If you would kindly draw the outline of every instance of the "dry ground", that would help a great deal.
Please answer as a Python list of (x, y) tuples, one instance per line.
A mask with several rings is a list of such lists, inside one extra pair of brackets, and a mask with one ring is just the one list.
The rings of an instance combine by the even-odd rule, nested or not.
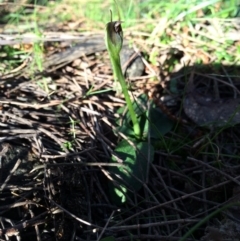
[[(202, 44), (191, 37), (189, 32), (194, 31), (198, 34), (211, 35), (217, 22), (200, 22), (191, 30), (176, 24), (165, 29), (158, 27), (163, 26), (163, 22), (155, 21), (155, 35), (151, 36), (143, 30), (145, 22), (125, 30), (125, 41), (131, 41), (133, 48), (144, 62), (144, 75), (129, 79), (130, 91), (135, 98), (145, 92), (170, 119), (175, 121), (175, 126), (155, 148), (154, 161), (150, 167), (149, 180), (140, 191), (127, 201), (126, 205), (119, 207), (110, 200), (107, 186), (109, 161), (117, 142), (125, 136), (114, 132), (118, 108), (125, 105), (124, 99), (113, 91), (113, 79), (108, 56), (104, 45), (103, 31), (94, 30), (92, 25), (83, 18), (79, 19), (73, 15), (72, 19), (63, 23), (54, 23), (54, 15), (42, 29), (44, 42), (40, 45), (43, 51), (37, 58), (41, 62), (34, 61), (36, 52), (33, 43), (37, 36), (22, 32), (23, 45), (5, 30), (10, 28), (2, 27), (4, 45), (11, 44), (16, 49), (29, 54), (28, 58), (22, 59), (22, 52), (14, 56), (20, 63), (7, 70), (7, 62), (1, 61), (1, 67), (6, 70), (0, 75), (0, 85), (1, 97), (0, 101), (1, 181), (0, 205), (1, 219), (1, 240), (96, 240), (110, 235), (117, 240), (179, 240), (197, 223), (204, 221), (187, 240), (239, 240), (240, 232), (237, 222), (240, 218), (237, 204), (218, 213), (214, 216), (207, 218), (210, 214), (232, 202), (238, 202), (239, 184), (239, 115), (234, 113), (239, 100), (239, 84), (240, 68), (237, 64), (230, 66), (226, 63), (216, 63), (215, 52), (217, 47), (209, 43), (207, 52), (202, 48)], [(175, 36), (176, 41), (167, 47), (156, 42), (162, 31), (168, 31), (169, 36)], [(202, 127), (205, 123), (220, 117), (227, 121), (233, 114), (232, 126), (223, 125)], [(239, 41), (234, 40), (232, 47), (226, 51), (232, 56), (236, 55)], [(218, 28), (224, 30), (228, 24), (235, 24), (234, 22), (218, 22)], [(10, 61), (10, 57), (3, 55), (1, 60)], [(81, 35), (74, 29), (86, 29)], [(239, 25), (236, 24), (235, 33), (239, 32)], [(66, 11), (67, 5), (58, 5)], [(216, 37), (220, 44), (225, 40)], [(200, 58), (202, 63), (195, 64)]]

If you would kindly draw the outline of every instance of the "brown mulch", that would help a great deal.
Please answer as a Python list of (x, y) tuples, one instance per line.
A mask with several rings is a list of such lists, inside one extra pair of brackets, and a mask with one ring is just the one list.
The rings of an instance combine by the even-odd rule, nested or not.
[[(112, 202), (108, 194), (108, 169), (109, 161), (116, 145), (123, 135), (114, 131), (118, 108), (126, 105), (122, 97), (115, 94), (109, 59), (105, 49), (102, 33), (85, 33), (80, 36), (65, 33), (65, 37), (70, 35), (72, 40), (61, 39), (59, 35), (45, 34), (43, 62), (43, 69), (38, 69), (33, 57), (32, 44), (27, 51), (26, 46), (34, 41), (35, 36), (23, 36), (26, 45), (14, 43), (15, 47), (31, 53), (28, 58), (22, 60), (20, 65), (0, 75), (1, 109), (0, 138), (1, 148), (0, 152), (1, 178), (0, 208), (1, 216), (0, 236), (2, 240), (98, 240), (106, 236), (113, 236), (117, 240), (178, 240), (196, 224), (214, 211), (221, 208), (233, 198), (238, 201), (239, 173), (238, 155), (239, 151), (239, 129), (233, 126), (226, 129), (202, 128), (196, 120), (183, 111), (182, 102), (185, 92), (186, 83), (199, 66), (192, 66), (198, 56), (208, 68), (203, 74), (205, 79), (216, 71), (210, 65), (215, 61), (212, 55), (203, 51), (183, 30), (181, 42), (176, 42), (171, 46), (162, 46), (153, 40), (144, 45), (146, 37), (139, 38), (140, 32), (126, 31), (126, 40), (133, 40), (135, 52), (142, 57), (145, 67), (143, 76), (129, 78), (129, 84), (134, 98), (143, 93), (148, 93), (149, 98), (161, 98), (158, 106), (177, 123), (173, 131), (164, 137), (164, 142), (157, 142), (154, 161), (151, 165), (149, 179), (139, 193), (135, 193), (133, 198), (129, 197), (126, 205), (119, 207)], [(195, 237), (190, 237), (186, 240), (196, 240), (204, 236), (205, 228), (214, 227), (210, 234), (217, 238), (223, 231), (218, 228), (218, 224), (228, 217), (239, 219), (233, 215), (237, 210), (223, 212), (209, 220), (194, 233)], [(178, 62), (170, 74), (168, 67), (171, 57), (177, 58)], [(158, 53), (155, 66), (149, 60), (154, 51)], [(176, 80), (176, 93), (172, 94), (173, 88), (168, 81), (173, 78)], [(177, 32), (178, 26), (172, 27), (169, 36), (174, 35), (179, 37)], [(202, 80), (199, 87), (207, 86)], [(184, 68), (186, 62), (191, 68)], [(222, 69), (217, 75), (223, 75)], [(17, 56), (21, 61), (21, 53)], [(239, 72), (237, 65), (235, 74)], [(225, 66), (225, 70), (232, 71)]]

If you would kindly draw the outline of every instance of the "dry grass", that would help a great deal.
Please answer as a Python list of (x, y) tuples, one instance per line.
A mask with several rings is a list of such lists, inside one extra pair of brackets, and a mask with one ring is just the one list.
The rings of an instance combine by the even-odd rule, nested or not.
[[(1, 191), (0, 198), (1, 226), (0, 233), (3, 240), (59, 240), (100, 240), (101, 237), (112, 236), (117, 240), (180, 240), (196, 224), (205, 218), (205, 223), (189, 236), (186, 240), (199, 240), (204, 234), (206, 226), (210, 229), (209, 235), (216, 241), (220, 234), (223, 240), (234, 236), (239, 237), (238, 231), (230, 236), (222, 226), (234, 219), (240, 219), (234, 214), (240, 210), (236, 206), (208, 220), (208, 215), (231, 202), (231, 198), (238, 202), (239, 174), (239, 127), (235, 126), (227, 128), (203, 128), (192, 122), (183, 110), (183, 100), (186, 96), (185, 90), (186, 84), (194, 72), (199, 88), (214, 88), (224, 98), (239, 98), (239, 66), (238, 45), (239, 25), (233, 21), (198, 21), (190, 28), (162, 20), (152, 20), (141, 22), (125, 31), (125, 37), (136, 50), (140, 50), (145, 66), (144, 76), (130, 79), (132, 95), (136, 97), (143, 93), (148, 93), (149, 98), (154, 98), (160, 108), (176, 122), (174, 130), (156, 143), (154, 161), (150, 167), (149, 180), (138, 193), (134, 193), (123, 207), (117, 207), (109, 197), (108, 186), (109, 176), (108, 169), (110, 158), (119, 139), (124, 138), (123, 134), (114, 132), (118, 108), (125, 105), (123, 98), (115, 95), (108, 56), (104, 46), (102, 32), (89, 27), (85, 18), (79, 18), (72, 9), (73, 5), (62, 3), (55, 12), (70, 11), (73, 19), (57, 24), (53, 15), (49, 20), (49, 24), (40, 29), (44, 40), (42, 45), (43, 51), (41, 57), (42, 71), (31, 65), (35, 53), (33, 43), (37, 36), (22, 36), (28, 44), (15, 44), (15, 49), (24, 51), (11, 57), (19, 60), (19, 64), (11, 66), (4, 62), (0, 65), (9, 67), (0, 78), (1, 90), (0, 110), (1, 170)], [(232, 46), (225, 49), (226, 53), (238, 62), (234, 64), (232, 60), (218, 58), (216, 52), (229, 40), (233, 41)], [(159, 38), (164, 32), (172, 41), (166, 45), (160, 43)], [(219, 85), (206, 84), (206, 79), (213, 80), (212, 75), (217, 75)], [(143, 31), (149, 22), (156, 27), (151, 33)], [(80, 38), (77, 32), (78, 28), (91, 30), (91, 34), (84, 32)], [(64, 37), (77, 38), (73, 41), (62, 40), (60, 33), (64, 33)], [(86, 40), (93, 43), (92, 49), (85, 47)], [(59, 40), (46, 42), (47, 37)], [(32, 54), (22, 61), (27, 52)], [(171, 96), (171, 106), (166, 100)], [(230, 32), (224, 31), (234, 25)], [(224, 83), (228, 83), (229, 90)], [(162, 101), (158, 103), (158, 96)]]

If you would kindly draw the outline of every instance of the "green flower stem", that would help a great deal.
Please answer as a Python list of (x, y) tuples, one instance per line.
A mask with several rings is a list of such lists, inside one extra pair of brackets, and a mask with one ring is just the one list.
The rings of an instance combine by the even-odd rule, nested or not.
[(121, 21), (117, 21), (113, 22), (112, 21), (107, 24), (106, 29), (106, 33), (105, 40), (107, 48), (110, 58), (114, 75), (114, 79), (117, 79), (120, 83), (127, 105), (128, 109), (133, 125), (133, 129), (136, 137), (140, 139), (141, 133), (139, 123), (130, 98), (126, 82), (122, 72), (120, 61), (120, 54), (119, 56), (122, 47), (123, 39), (123, 34), (121, 26)]
[(137, 117), (132, 104), (128, 91), (127, 85), (125, 81), (125, 79), (123, 75), (120, 63), (120, 58), (116, 59), (113, 64), (113, 60), (111, 60), (113, 68), (113, 72), (114, 71), (117, 78), (120, 83), (125, 100), (126, 101), (129, 112), (133, 125), (133, 129), (136, 137), (140, 137), (141, 133), (140, 132), (140, 127), (138, 122)]

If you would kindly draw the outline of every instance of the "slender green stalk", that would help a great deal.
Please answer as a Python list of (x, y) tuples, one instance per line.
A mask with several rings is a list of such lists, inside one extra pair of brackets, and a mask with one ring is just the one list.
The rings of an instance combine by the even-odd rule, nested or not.
[(114, 75), (114, 79), (119, 81), (126, 101), (129, 112), (133, 125), (133, 129), (136, 137), (140, 139), (141, 133), (139, 123), (130, 98), (126, 82), (122, 72), (120, 61), (120, 54), (119, 56), (122, 47), (123, 39), (123, 34), (121, 26), (121, 21), (115, 21), (113, 22), (111, 17), (111, 22), (107, 23), (106, 27), (106, 31), (105, 40), (107, 48), (110, 58)]
[(125, 81), (125, 79), (123, 75), (120, 63), (120, 58), (118, 57), (117, 59), (111, 60), (112, 66), (113, 66), (113, 70), (116, 76), (116, 77), (120, 84), (126, 101), (129, 112), (130, 115), (132, 120), (134, 132), (137, 137), (140, 137), (140, 129), (139, 124), (137, 119), (136, 114), (133, 108), (133, 107), (128, 91), (127, 85)]

